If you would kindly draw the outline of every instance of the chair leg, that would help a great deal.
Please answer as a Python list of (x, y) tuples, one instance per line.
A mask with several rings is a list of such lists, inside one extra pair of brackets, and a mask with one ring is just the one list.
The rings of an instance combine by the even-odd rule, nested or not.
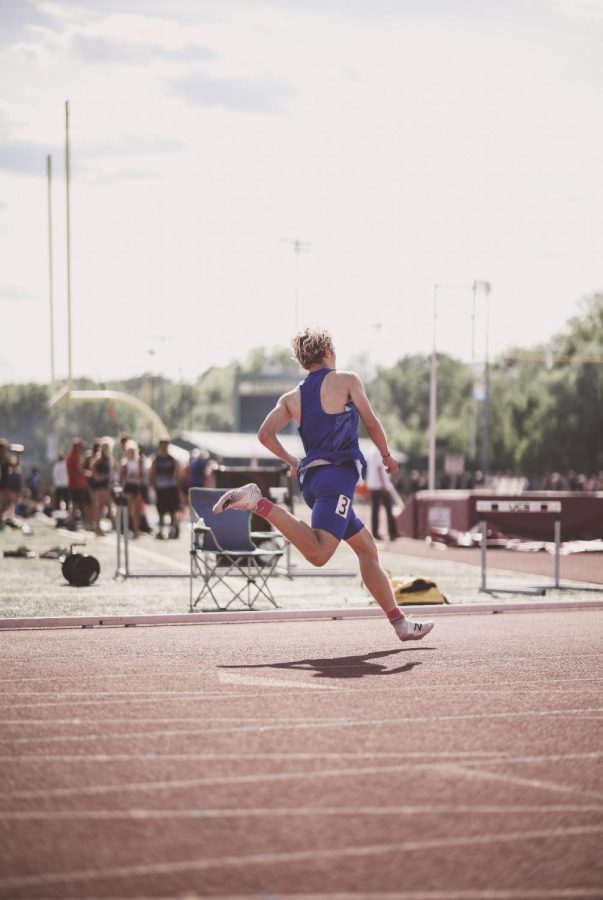
[[(230, 557), (226, 553), (217, 554), (210, 558), (192, 548), (190, 558), (190, 572), (189, 609), (192, 613), (199, 608), (199, 604), (207, 597), (211, 598), (216, 609), (223, 611), (238, 603), (251, 611), (262, 596), (275, 608), (279, 608), (268, 583), (269, 578), (275, 571), (279, 555), (267, 564), (260, 564), (256, 558), (248, 557), (244, 561), (241, 554)], [(198, 578), (202, 581), (200, 589), (196, 593), (193, 581)], [(220, 584), (225, 589), (226, 597), (219, 595)], [(234, 579), (239, 580), (233, 586)]]

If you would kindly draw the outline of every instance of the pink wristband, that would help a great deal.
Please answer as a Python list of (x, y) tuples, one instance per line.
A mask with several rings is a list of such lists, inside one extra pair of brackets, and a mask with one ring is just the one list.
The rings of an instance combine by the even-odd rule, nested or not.
[(273, 502), (266, 498), (262, 497), (258, 502), (255, 508), (254, 512), (258, 515), (262, 517), (266, 517), (271, 511), (273, 506)]

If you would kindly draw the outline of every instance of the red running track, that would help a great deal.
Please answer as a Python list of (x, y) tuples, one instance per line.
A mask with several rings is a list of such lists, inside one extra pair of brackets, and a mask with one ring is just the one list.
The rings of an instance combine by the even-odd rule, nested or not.
[(603, 787), (601, 773), (603, 702), (601, 694), (603, 611), (438, 616), (434, 632), (422, 644), (396, 644), (385, 618), (171, 627), (36, 630), (2, 634), (0, 761), (0, 898), (237, 897), (349, 900), (520, 900), (603, 897)]

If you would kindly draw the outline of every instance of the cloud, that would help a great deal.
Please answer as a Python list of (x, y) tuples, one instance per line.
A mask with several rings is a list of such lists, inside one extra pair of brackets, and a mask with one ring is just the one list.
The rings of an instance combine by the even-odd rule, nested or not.
[(196, 72), (167, 80), (168, 90), (182, 98), (191, 105), (205, 107), (218, 107), (238, 111), (267, 114), (281, 114), (287, 111), (287, 103), (294, 95), (294, 88), (285, 82), (271, 79), (235, 77), (223, 78), (216, 78), (200, 72)]
[(29, 36), (29, 32), (32, 27), (56, 27), (56, 21), (53, 17), (40, 10), (37, 5), (29, 0), (0, 0), (0, 45), (9, 45)]
[(0, 300), (19, 301), (28, 301), (34, 298), (30, 292), (11, 284), (6, 285), (0, 286)]
[(603, 24), (603, 4), (602, 0), (549, 0), (550, 5), (565, 18), (581, 23)]
[[(81, 177), (90, 183), (104, 184), (127, 181), (139, 181), (158, 180), (162, 177), (159, 172), (140, 163), (140, 159), (146, 159), (167, 153), (180, 152), (187, 147), (184, 142), (173, 139), (128, 136), (118, 142), (102, 144), (87, 144), (77, 151), (77, 159), (81, 164)], [(136, 164), (123, 166), (120, 161), (136, 159)]]
[[(51, 7), (51, 11), (63, 14), (72, 10), (78, 13), (85, 11), (100, 18), (116, 15), (138, 16), (142, 18), (151, 18), (171, 21), (196, 23), (201, 22), (212, 22), (222, 17), (218, 6), (214, 12), (209, 7), (201, 12), (199, 0), (135, 0), (60, 0), (60, 7)], [(0, 2), (14, 3), (21, 2), (21, 0), (0, 0)]]
[(186, 148), (186, 144), (182, 141), (175, 139), (156, 137), (145, 137), (126, 135), (121, 140), (111, 143), (89, 143), (81, 146), (78, 150), (78, 155), (82, 158), (89, 159), (152, 156), (181, 151)]
[(137, 181), (160, 180), (162, 176), (158, 172), (148, 168), (138, 168), (125, 168), (106, 173), (96, 176), (88, 177), (86, 180), (95, 184), (109, 184), (126, 181)]
[(9, 141), (4, 140), (0, 145), (0, 171), (4, 170), (26, 175), (41, 175), (45, 174), (46, 157), (49, 153), (56, 154), (58, 149), (32, 142), (15, 140)]
[[(139, 168), (124, 169), (113, 174), (105, 173), (97, 179), (93, 175), (93, 164), (102, 160), (148, 157), (185, 150), (186, 145), (181, 141), (162, 138), (127, 137), (118, 142), (102, 144), (85, 144), (78, 146), (74, 153), (72, 147), (72, 167), (89, 180), (122, 180), (126, 178), (158, 178), (158, 173), (149, 169)], [(43, 176), (46, 171), (46, 156), (50, 155), (62, 158), (64, 153), (64, 147), (51, 146), (40, 143), (5, 138), (0, 144), (0, 171), (7, 171), (23, 175)]]
[(101, 65), (112, 64), (138, 66), (157, 61), (176, 63), (206, 62), (216, 58), (216, 53), (202, 44), (190, 43), (171, 49), (152, 42), (132, 41), (78, 33), (72, 37), (69, 47), (71, 53), (85, 63)]

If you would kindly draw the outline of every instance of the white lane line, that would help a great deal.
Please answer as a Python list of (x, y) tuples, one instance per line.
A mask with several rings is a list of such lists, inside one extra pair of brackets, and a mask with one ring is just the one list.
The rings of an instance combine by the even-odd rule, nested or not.
[[(484, 765), (516, 764), (573, 761), (599, 761), (603, 756), (603, 751), (597, 751), (578, 753), (512, 756), (509, 752), (503, 751), (404, 751), (310, 752), (277, 752), (245, 753), (244, 760), (276, 761), (303, 760), (311, 761), (333, 759), (337, 760), (388, 759), (431, 759), (460, 760), (461, 765), (473, 765), (478, 763)], [(123, 761), (167, 762), (178, 761), (204, 761), (235, 760), (240, 762), (243, 758), (241, 753), (215, 752), (189, 753), (166, 753), (142, 752), (126, 754), (40, 754), (0, 755), (0, 763), (58, 762), (71, 764), (75, 762), (95, 763)]]
[(184, 575), (189, 575), (189, 567), (184, 565), (181, 561), (166, 556), (154, 551), (139, 546), (129, 542), (128, 546), (130, 554), (156, 562), (168, 569), (174, 570), (180, 572)]
[[(599, 888), (590, 888), (573, 887), (569, 888), (537, 889), (523, 888), (518, 889), (448, 890), (419, 890), (388, 892), (367, 892), (363, 890), (362, 893), (328, 893), (328, 900), (590, 900), (588, 899), (601, 900), (601, 892)], [(325, 893), (313, 894), (312, 893), (279, 895), (285, 900), (325, 900)], [(249, 895), (229, 895), (228, 900), (249, 900)], [(204, 895), (204, 900), (224, 900), (223, 895)]]
[[(65, 725), (72, 724), (76, 725), (121, 724), (159, 724), (181, 723), (198, 724), (200, 716), (174, 717), (159, 717), (145, 718), (132, 716), (126, 717), (107, 717), (91, 722), (85, 718), (76, 715), (70, 718), (6, 719), (0, 719), (0, 726), (16, 726), (21, 725), (34, 726)], [(222, 716), (212, 714), (203, 718), (208, 723), (249, 722), (271, 723), (275, 722), (292, 723), (297, 722), (304, 723), (317, 721), (315, 716), (310, 717), (270, 716)]]
[[(571, 888), (538, 888), (463, 890), (404, 890), (393, 892), (329, 893), (328, 900), (590, 900), (588, 899), (601, 900), (601, 892), (599, 888), (569, 887)], [(325, 894), (295, 894), (279, 895), (285, 900), (325, 900)], [(249, 895), (229, 895), (228, 900), (249, 900)], [(224, 900), (223, 895), (204, 895), (203, 900)]]
[[(16, 701), (6, 704), (0, 704), (0, 708), (9, 713), (13, 706), (19, 709), (60, 708), (64, 706), (67, 701), (70, 706), (77, 704), (78, 708), (83, 707), (105, 705), (127, 705), (131, 707), (134, 702), (138, 705), (145, 704), (157, 704), (157, 696), (150, 693), (145, 696), (137, 696), (135, 700), (131, 698), (121, 698), (113, 693), (105, 698), (87, 700), (83, 699), (75, 701), (69, 697), (64, 700), (55, 700), (36, 703), (25, 703)], [(169, 699), (170, 704), (205, 701), (212, 701), (217, 698), (227, 699), (230, 704), (234, 699), (253, 700), (260, 698), (263, 700), (267, 697), (280, 697), (291, 694), (292, 685), (287, 691), (276, 690), (268, 694), (264, 692), (250, 692), (232, 693), (224, 691), (216, 692), (183, 693), (175, 691)]]
[[(139, 753), (117, 754), (40, 754), (0, 755), (0, 763), (20, 765), (32, 762), (39, 763), (64, 763), (70, 765), (77, 763), (152, 762), (181, 762), (233, 760), (240, 762), (243, 758), (241, 753), (159, 753), (145, 751)], [(490, 762), (493, 756), (496, 763), (507, 762), (507, 757), (493, 752), (426, 752), (398, 752), (392, 753), (370, 752), (348, 753), (244, 753), (244, 760), (274, 761), (344, 759), (360, 760), (365, 759), (448, 759), (465, 761)]]
[(334, 729), (341, 728), (391, 727), (396, 728), (405, 723), (424, 724), (433, 724), (445, 722), (499, 720), (574, 716), (574, 726), (583, 714), (594, 712), (603, 712), (603, 708), (572, 708), (549, 710), (533, 710), (492, 713), (477, 713), (456, 715), (424, 716), (397, 716), (384, 719), (327, 719), (314, 722), (302, 722), (253, 725), (236, 727), (162, 730), (116, 733), (107, 734), (106, 732), (86, 735), (60, 735), (31, 738), (33, 737), (0, 739), (0, 745), (17, 745), (80, 741), (123, 740), (137, 738), (145, 739), (163, 737), (198, 736), (213, 734), (222, 734), (267, 733), (275, 731)]
[[(223, 691), (186, 692), (174, 691), (167, 694), (163, 692), (141, 694), (134, 697), (118, 695), (111, 691), (107, 696), (99, 697), (90, 694), (75, 698), (71, 695), (65, 695), (61, 698), (49, 700), (41, 699), (35, 702), (24, 702), (13, 698), (6, 702), (0, 701), (0, 712), (10, 713), (14, 709), (39, 709), (61, 707), (68, 703), (71, 707), (75, 702), (78, 707), (109, 705), (155, 704), (167, 697), (171, 703), (205, 702), (219, 698), (228, 698), (228, 703), (235, 699), (247, 700), (267, 697), (267, 693), (256, 691), (246, 691), (234, 693)], [(342, 690), (341, 686), (296, 683), (285, 679), (268, 679), (258, 676), (241, 676), (236, 679), (221, 679), (225, 685), (234, 684), (260, 686), (264, 688), (276, 688), (270, 692), (270, 697), (279, 697), (297, 690), (302, 691), (309, 688), (336, 691)], [(548, 696), (543, 699), (559, 702), (561, 695), (561, 691), (552, 696)], [(564, 693), (569, 697), (571, 693), (581, 697), (586, 695), (582, 689)], [(404, 693), (407, 698), (414, 699), (413, 689), (409, 689)], [(601, 693), (601, 687), (595, 687), (593, 693), (597, 700)], [(345, 687), (346, 694), (361, 693), (355, 689)], [(475, 695), (482, 696), (487, 692), (476, 690)], [(538, 695), (525, 698), (538, 701)], [(377, 695), (386, 692), (376, 691)], [(84, 699), (87, 695), (90, 699)]]
[[(446, 770), (453, 774), (458, 774), (478, 780), (497, 781), (519, 786), (568, 794), (594, 798), (603, 799), (603, 792), (583, 790), (578, 787), (558, 782), (551, 782), (533, 778), (527, 778), (500, 772), (492, 772), (476, 769), (471, 762), (461, 764), (445, 763), (440, 764), (440, 771)], [(477, 764), (482, 765), (479, 761)]]
[(300, 770), (292, 772), (275, 773), (275, 772), (238, 775), (210, 776), (198, 778), (141, 782), (119, 783), (104, 785), (98, 784), (60, 788), (32, 789), (0, 792), (0, 797), (8, 800), (59, 797), (84, 796), (99, 796), (117, 792), (122, 793), (138, 792), (149, 793), (208, 786), (269, 783), (296, 780), (311, 780), (341, 777), (379, 775), (437, 768), (439, 764), (406, 764), (401, 765), (366, 767), (340, 767), (315, 771)]
[(430, 804), (417, 806), (410, 805), (391, 807), (301, 807), (214, 809), (195, 808), (173, 809), (134, 808), (123, 810), (84, 810), (22, 811), (0, 812), (0, 822), (24, 821), (83, 820), (116, 821), (150, 819), (233, 819), (284, 817), (292, 820), (296, 817), (365, 816), (427, 816), (449, 814), (460, 814), (472, 816), (480, 814), (489, 815), (525, 814), (536, 815), (555, 813), (599, 813), (603, 811), (603, 804), (578, 805), (574, 804), (524, 805), (477, 805), (473, 806)]
[(301, 689), (305, 689), (329, 691), (337, 691), (340, 689), (334, 685), (310, 683), (298, 681), (261, 676), (255, 676), (237, 673), (218, 672), (218, 681), (225, 684), (242, 684), (254, 686), (269, 687), (288, 687), (296, 690)]
[(0, 889), (7, 890), (19, 888), (99, 880), (171, 875), (184, 872), (199, 872), (214, 869), (228, 870), (256, 865), (281, 865), (355, 858), (382, 856), (386, 854), (419, 852), (429, 850), (444, 850), (465, 847), (488, 846), (500, 844), (530, 841), (547, 841), (589, 836), (603, 833), (603, 826), (580, 826), (572, 827), (478, 835), (470, 837), (451, 837), (339, 848), (302, 850), (267, 853), (228, 855), (212, 859), (195, 859), (167, 862), (90, 869), (0, 878)]
[[(295, 752), (285, 751), (277, 752), (245, 753), (245, 760), (273, 760), (360, 759), (391, 759), (424, 758), (465, 759), (497, 763), (515, 761), (519, 759), (530, 761), (542, 761), (576, 759), (596, 760), (603, 756), (603, 751), (578, 754), (559, 754), (543, 756), (515, 757), (504, 751), (403, 751), (309, 752)], [(0, 763), (18, 763), (31, 761), (76, 762), (104, 762), (140, 760), (169, 761), (217, 760), (224, 759), (241, 761), (242, 753), (214, 752), (190, 753), (171, 753), (141, 752), (125, 754), (40, 754), (0, 755)]]
[[(208, 695), (208, 692), (201, 690), (197, 691), (177, 690), (144, 690), (140, 691), (132, 690), (123, 690), (118, 688), (120, 697), (136, 698), (148, 696), (157, 697), (204, 697)], [(87, 697), (100, 698), (107, 697), (110, 699), (115, 697), (115, 690), (97, 691), (92, 692), (82, 691), (50, 691), (44, 692), (44, 696), (54, 697), (57, 699), (65, 699), (72, 700), (79, 697), (85, 698)], [(40, 692), (33, 691), (31, 692), (15, 693), (11, 696), (16, 698), (25, 696), (38, 697), (42, 696)], [(213, 696), (224, 696), (224, 692), (217, 691), (213, 693)]]
[[(281, 697), (289, 694), (293, 691), (301, 691), (309, 689), (320, 689), (335, 692), (343, 690), (342, 685), (308, 684), (290, 681), (286, 679), (269, 679), (259, 676), (234, 676), (230, 678), (220, 678), (220, 682), (225, 685), (225, 689), (221, 691), (184, 692), (175, 690), (171, 692), (148, 692), (144, 694), (136, 694), (135, 697), (109, 692), (104, 697), (91, 693), (79, 696), (65, 695), (49, 700), (44, 699), (45, 695), (38, 694), (39, 700), (32, 702), (25, 702), (12, 695), (10, 700), (0, 700), (0, 713), (10, 714), (14, 709), (29, 710), (60, 708), (66, 705), (81, 707), (108, 706), (127, 706), (147, 704), (155, 704), (167, 698), (171, 704), (187, 704), (212, 701), (217, 698), (228, 699), (229, 703), (235, 700), (250, 700), (268, 697)], [(544, 700), (558, 703), (565, 695), (568, 699), (573, 699), (573, 695), (582, 697), (589, 696), (582, 688), (541, 696)], [(229, 685), (262, 687), (265, 691), (254, 691), (226, 692)], [(538, 701), (540, 697), (538, 690), (530, 693), (525, 692), (525, 699), (531, 702)], [(598, 699), (601, 693), (601, 686), (592, 686), (593, 699)], [(345, 686), (346, 695), (362, 692), (360, 690)], [(411, 701), (415, 699), (413, 687), (404, 693)], [(482, 696), (491, 692), (476, 690), (467, 692)], [(377, 690), (377, 694), (386, 693)], [(271, 689), (269, 696), (266, 689)]]
[(365, 777), (414, 772), (429, 772), (445, 776), (499, 780), (512, 783), (516, 782), (524, 787), (554, 790), (583, 796), (603, 801), (603, 793), (592, 791), (583, 791), (576, 788), (527, 779), (516, 779), (512, 776), (507, 777), (468, 768), (464, 765), (440, 762), (427, 762), (419, 763), (405, 762), (399, 765), (391, 765), (348, 767), (340, 766), (333, 769), (305, 770), (278, 772), (218, 775), (195, 778), (124, 783), (100, 784), (67, 787), (5, 791), (0, 792), (0, 798), (7, 800), (60, 797), (100, 796), (118, 792), (124, 794), (135, 792), (149, 793), (212, 786), (232, 786), (242, 784), (257, 784), (304, 780), (314, 780), (347, 777)]
[[(557, 693), (582, 691), (583, 687), (571, 689), (572, 684), (589, 685), (597, 689), (602, 681), (601, 677), (592, 676), (583, 678), (570, 678), (557, 682), (544, 679), (540, 680), (532, 680), (527, 685), (525, 679), (515, 680), (498, 680), (494, 683), (482, 685), (476, 688), (473, 684), (455, 684), (448, 682), (413, 683), (412, 690), (435, 690), (446, 689), (475, 693), (504, 691), (507, 686), (517, 686), (523, 691), (539, 690), (540, 686)], [(116, 679), (129, 682), (137, 678), (142, 679), (148, 684), (149, 679), (157, 680), (166, 677), (176, 680), (182, 677), (181, 672), (168, 670), (162, 671), (155, 670), (145, 673), (98, 673), (93, 677), (79, 674), (70, 676), (57, 676), (51, 673), (45, 675), (0, 679), (0, 685), (4, 683), (15, 683), (19, 685), (29, 681), (42, 681), (46, 685), (63, 681), (81, 686), (88, 682), (95, 687), (102, 679)], [(38, 697), (56, 694), (73, 696), (74, 694), (89, 695), (87, 691), (70, 691), (60, 688), (56, 690), (45, 690), (15, 691), (11, 689), (4, 695), (0, 690), (0, 699), (7, 698), (31, 696)], [(124, 692), (131, 694), (148, 694), (156, 690), (148, 687), (143, 690)], [(176, 688), (162, 692), (178, 694), (204, 693), (185, 691)], [(100, 692), (94, 690), (93, 694), (112, 694), (111, 690)], [(354, 663), (349, 663), (339, 668), (350, 668)], [(276, 663), (268, 668), (277, 668), (280, 666)], [(309, 664), (312, 660), (301, 661)]]

